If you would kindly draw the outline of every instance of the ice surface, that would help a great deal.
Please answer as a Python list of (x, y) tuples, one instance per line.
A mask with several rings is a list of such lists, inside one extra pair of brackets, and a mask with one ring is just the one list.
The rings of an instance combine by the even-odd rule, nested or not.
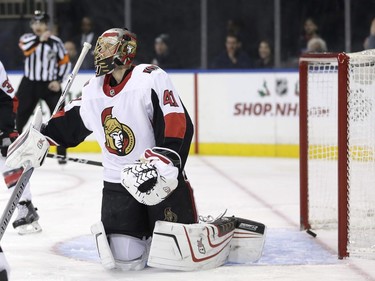
[[(339, 261), (336, 256), (337, 240), (333, 233), (321, 233), (315, 238), (299, 230), (299, 165), (297, 159), (283, 159), (236, 157), (190, 156), (186, 168), (187, 175), (194, 189), (197, 207), (201, 215), (218, 215), (227, 209), (227, 215), (235, 215), (267, 224), (268, 230), (263, 256), (258, 262), (250, 265), (229, 264), (216, 269), (196, 272), (180, 272), (148, 268), (139, 272), (106, 271), (100, 266), (93, 239), (90, 233), (90, 226), (99, 220), (102, 188), (101, 167), (72, 163), (60, 167), (55, 159), (46, 159), (45, 165), (34, 172), (31, 180), (34, 205), (38, 207), (42, 232), (38, 234), (21, 236), (9, 225), (2, 239), (2, 246), (12, 269), (10, 280), (35, 281), (45, 281), (118, 280), (156, 281), (181, 280), (197, 281), (204, 280), (226, 281), (247, 280), (349, 280), (375, 280), (375, 261), (350, 258)], [(2, 211), (10, 195), (2, 183), (0, 197), (0, 207)], [(99, 154), (71, 154), (71, 156), (101, 161)]]

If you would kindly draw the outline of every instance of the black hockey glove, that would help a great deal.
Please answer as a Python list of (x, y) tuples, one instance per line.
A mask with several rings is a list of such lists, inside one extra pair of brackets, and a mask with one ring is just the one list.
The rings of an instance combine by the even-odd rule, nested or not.
[(10, 144), (14, 141), (15, 141), (18, 136), (19, 135), (17, 130), (13, 130), (12, 132), (8, 133), (6, 133), (0, 130), (0, 151), (2, 156), (5, 157), (6, 157), (8, 148)]

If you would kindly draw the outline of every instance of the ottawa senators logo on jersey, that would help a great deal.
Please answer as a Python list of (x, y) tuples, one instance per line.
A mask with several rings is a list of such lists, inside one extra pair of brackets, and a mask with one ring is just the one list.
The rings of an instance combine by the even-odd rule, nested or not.
[(177, 218), (177, 214), (174, 213), (171, 209), (171, 207), (167, 207), (164, 211), (165, 218), (163, 219), (166, 221), (173, 222), (177, 222), (178, 216)]
[(101, 116), (102, 123), (104, 130), (106, 140), (105, 145), (109, 152), (121, 156), (128, 155), (133, 149), (135, 145), (135, 139), (134, 134), (130, 128), (124, 124), (120, 123), (116, 118), (112, 116), (112, 107), (103, 110)]

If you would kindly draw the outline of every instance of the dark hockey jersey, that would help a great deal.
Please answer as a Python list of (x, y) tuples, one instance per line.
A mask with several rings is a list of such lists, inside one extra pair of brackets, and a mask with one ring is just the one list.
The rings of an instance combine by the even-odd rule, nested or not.
[(175, 151), (180, 155), (183, 169), (187, 158), (193, 134), (193, 124), (178, 94), (167, 73), (157, 66), (146, 64), (141, 64), (131, 69), (120, 84), (113, 87), (110, 84), (111, 75), (96, 77), (91, 78), (83, 88), (81, 98), (71, 102), (64, 108), (64, 112), (58, 112), (49, 122), (42, 132), (57, 143), (67, 147), (75, 146), (82, 142), (92, 131), (102, 150), (102, 158), (104, 169), (104, 180), (111, 182), (120, 182), (120, 171), (125, 164), (137, 162), (145, 149), (156, 146), (169, 148)]
[(13, 87), (9, 80), (6, 72), (2, 63), (0, 61), (0, 133), (5, 133), (6, 135), (12, 132), (15, 128), (15, 115), (17, 108), (18, 103), (15, 97), (15, 92)]

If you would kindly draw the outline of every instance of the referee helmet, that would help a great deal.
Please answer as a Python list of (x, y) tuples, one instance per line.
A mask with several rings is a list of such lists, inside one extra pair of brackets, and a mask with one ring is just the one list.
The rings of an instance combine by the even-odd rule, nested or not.
[(50, 18), (48, 14), (40, 10), (35, 10), (34, 15), (31, 21), (31, 24), (36, 23), (36, 22), (48, 24)]

